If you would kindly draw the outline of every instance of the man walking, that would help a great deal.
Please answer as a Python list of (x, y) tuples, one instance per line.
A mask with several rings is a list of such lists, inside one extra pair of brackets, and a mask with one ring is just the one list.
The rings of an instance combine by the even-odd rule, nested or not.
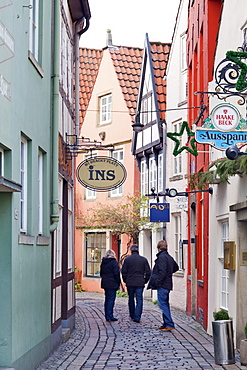
[[(143, 292), (145, 284), (147, 283), (150, 277), (151, 271), (148, 261), (145, 257), (139, 255), (139, 250), (138, 245), (134, 244), (130, 247), (131, 255), (127, 257), (124, 261), (122, 268), (122, 274), (123, 280), (126, 284), (129, 298), (128, 302), (129, 308), (129, 312), (131, 319), (135, 322), (139, 323), (141, 318), (143, 307)], [(136, 298), (136, 304), (134, 303)]]
[(168, 254), (167, 247), (167, 243), (164, 239), (158, 242), (157, 249), (158, 249), (157, 258), (155, 263), (147, 289), (157, 290), (158, 302), (160, 310), (161, 308), (163, 319), (163, 324), (158, 328), (164, 331), (174, 330), (175, 326), (171, 316), (169, 300), (169, 294), (172, 289), (173, 285), (172, 280), (172, 274), (178, 270), (179, 268), (175, 260)]

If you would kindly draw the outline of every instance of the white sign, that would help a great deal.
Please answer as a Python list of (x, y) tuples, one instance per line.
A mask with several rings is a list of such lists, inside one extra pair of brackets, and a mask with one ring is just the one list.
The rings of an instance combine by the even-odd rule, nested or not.
[(219, 130), (225, 132), (233, 131), (238, 125), (239, 123), (239, 113), (237, 109), (232, 105), (226, 104), (222, 104), (217, 106), (212, 110), (211, 117), (213, 125)]

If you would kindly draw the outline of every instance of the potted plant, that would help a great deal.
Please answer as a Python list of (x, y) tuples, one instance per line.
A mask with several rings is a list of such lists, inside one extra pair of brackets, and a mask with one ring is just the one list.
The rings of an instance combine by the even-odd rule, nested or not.
[(228, 314), (225, 310), (221, 310), (214, 313), (214, 320), (212, 323), (213, 333), (214, 347), (215, 363), (219, 365), (224, 365), (231, 364), (235, 363), (235, 356), (233, 338), (233, 328), (232, 321)]
[(247, 363), (247, 324), (246, 322), (244, 329), (245, 336), (246, 338), (241, 340), (240, 343), (240, 359), (241, 365), (245, 365), (246, 367)]

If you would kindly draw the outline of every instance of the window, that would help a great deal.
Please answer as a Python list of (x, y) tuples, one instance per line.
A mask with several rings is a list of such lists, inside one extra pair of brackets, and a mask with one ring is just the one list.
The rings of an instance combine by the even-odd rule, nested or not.
[(158, 192), (162, 192), (164, 190), (163, 187), (163, 153), (158, 155)]
[(101, 97), (100, 98), (100, 124), (103, 124), (111, 122), (112, 116), (112, 94), (108, 94)]
[[(174, 165), (174, 175), (181, 174), (182, 170), (182, 155), (180, 152), (178, 155), (173, 157)], [(181, 122), (175, 122), (174, 124), (174, 128), (173, 132), (177, 132), (176, 133), (180, 132), (181, 128)], [(183, 137), (179, 136), (177, 138), (181, 143), (182, 138)]]
[(73, 256), (74, 258), (73, 251), (73, 230), (74, 232), (73, 223), (73, 189), (69, 184), (68, 189), (68, 271), (72, 272), (73, 270)]
[[(123, 163), (123, 150), (121, 149), (122, 150), (117, 150), (113, 152), (113, 158), (114, 158), (120, 162)], [(113, 197), (117, 196), (121, 196), (123, 193), (123, 185), (122, 185), (117, 188), (111, 191), (111, 196)]]
[[(96, 192), (97, 191), (93, 190), (86, 188), (85, 190), (86, 198), (87, 200), (91, 200), (96, 199)], [(88, 159), (94, 157), (98, 156), (97, 155), (96, 153), (94, 154), (93, 154), (89, 156), (89, 155), (84, 158)]]
[(58, 204), (59, 210), (59, 220), (57, 228), (54, 233), (54, 254), (55, 258), (54, 260), (55, 264), (54, 268), (55, 272), (55, 276), (54, 277), (60, 276), (61, 275), (62, 267), (62, 238), (63, 210), (63, 181), (60, 177), (59, 179), (59, 183), (58, 187), (59, 191), (59, 200)]
[(229, 222), (227, 221), (223, 221), (225, 222), (221, 222), (220, 227), (221, 225), (221, 253), (220, 257), (221, 269), (221, 298), (220, 307), (224, 309), (228, 310), (229, 287), (229, 270), (225, 269), (224, 268), (224, 241), (230, 240), (229, 239)]
[(175, 259), (178, 264), (180, 269), (183, 269), (183, 249), (182, 245), (181, 226), (181, 214), (176, 214), (178, 215), (174, 215), (174, 235)]
[(42, 235), (43, 233), (43, 155), (41, 151), (39, 151), (38, 156), (38, 231), (39, 235)]
[(96, 277), (100, 277), (100, 267), (101, 261), (105, 253), (106, 249), (106, 233), (88, 233), (84, 236), (86, 236), (86, 274), (87, 276)]
[(153, 96), (152, 92), (148, 92), (145, 96), (143, 96), (141, 105), (142, 119), (142, 123), (145, 125), (151, 122), (155, 119), (155, 109), (153, 108), (154, 106)]
[(144, 194), (148, 194), (148, 171), (145, 159), (144, 161), (141, 162), (141, 169), (140, 173), (141, 179), (141, 194), (146, 195)]
[(29, 24), (29, 49), (37, 61), (39, 60), (39, 0), (30, 0), (29, 3), (31, 5), (30, 9)]
[(182, 72), (186, 70), (187, 69), (186, 52), (186, 34), (183, 34), (181, 37), (180, 41), (181, 47), (181, 70)]
[(4, 150), (0, 148), (0, 176), (4, 176)]
[(21, 232), (27, 232), (27, 141), (24, 137), (23, 139), (22, 137), (21, 142), (20, 162), (21, 182), (22, 187), (21, 194), (21, 206), (20, 204), (21, 211), (21, 215), (20, 219), (21, 223)]
[(149, 159), (149, 193), (151, 190), (151, 188), (155, 188), (156, 192), (157, 190), (157, 171), (156, 167), (155, 158), (153, 157)]

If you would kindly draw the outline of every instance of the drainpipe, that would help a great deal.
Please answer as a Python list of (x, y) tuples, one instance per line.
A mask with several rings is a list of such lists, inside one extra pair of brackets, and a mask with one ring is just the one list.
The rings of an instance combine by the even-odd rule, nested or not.
[(50, 232), (54, 232), (58, 225), (59, 220), (58, 197), (58, 133), (59, 111), (59, 88), (60, 66), (60, 0), (54, 0), (54, 37), (53, 52), (54, 56), (53, 65), (53, 96), (52, 119), (52, 206), (51, 219)]
[[(76, 22), (75, 29), (75, 129), (76, 137), (80, 136), (79, 135), (79, 127), (80, 123), (79, 120), (80, 116), (79, 103), (79, 44), (80, 36), (88, 30), (89, 26), (89, 19), (90, 15), (89, 14), (88, 18), (83, 18)], [(81, 27), (85, 25), (84, 24), (85, 19), (86, 19), (86, 23), (84, 28)]]

